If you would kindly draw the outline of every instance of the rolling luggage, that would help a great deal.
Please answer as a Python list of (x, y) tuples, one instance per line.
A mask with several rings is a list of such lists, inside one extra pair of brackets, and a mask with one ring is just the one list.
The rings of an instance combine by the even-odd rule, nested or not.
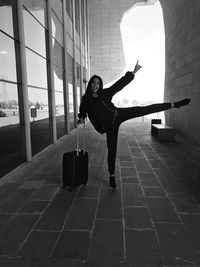
[[(85, 149), (85, 130), (84, 128), (83, 131), (83, 148), (81, 151), (79, 148), (79, 127), (77, 127), (77, 146), (76, 150), (64, 153), (63, 156), (63, 188), (64, 190), (66, 186), (70, 191), (73, 191), (77, 186), (82, 185), (86, 185), (88, 180), (88, 153)], [(84, 123), (84, 127), (85, 129), (85, 124)]]

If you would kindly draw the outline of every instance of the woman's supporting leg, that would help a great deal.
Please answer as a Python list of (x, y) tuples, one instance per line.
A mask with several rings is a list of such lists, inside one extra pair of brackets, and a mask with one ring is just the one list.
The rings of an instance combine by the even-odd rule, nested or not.
[(115, 181), (114, 172), (115, 174), (115, 164), (116, 160), (117, 146), (118, 135), (119, 125), (116, 125), (116, 126), (111, 129), (110, 129), (106, 132), (107, 140), (108, 158), (107, 157), (108, 164), (108, 168), (110, 175), (110, 185), (114, 190), (116, 186)]
[(158, 104), (154, 104), (147, 106), (140, 106), (125, 108), (120, 108), (116, 109), (118, 110), (119, 119), (119, 123), (121, 123), (127, 120), (138, 117), (146, 115), (153, 113), (160, 112), (171, 108), (171, 103), (162, 103)]

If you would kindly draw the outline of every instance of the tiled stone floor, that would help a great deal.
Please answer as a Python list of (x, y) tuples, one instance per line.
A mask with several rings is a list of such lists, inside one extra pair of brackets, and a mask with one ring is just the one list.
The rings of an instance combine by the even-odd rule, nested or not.
[(39, 266), (95, 267), (184, 266), (200, 266), (200, 151), (179, 139), (174, 143), (161, 143), (151, 137), (150, 132), (150, 122), (146, 119), (143, 123), (141, 119), (130, 121), (122, 125), (120, 129), (117, 162), (116, 167), (117, 191), (111, 191), (108, 187), (108, 177), (106, 161), (106, 153), (105, 136), (95, 132), (89, 123), (86, 127), (86, 148), (89, 153), (90, 162), (89, 171), (89, 181), (86, 188), (79, 187), (73, 193), (61, 190), (62, 174), (62, 156), (65, 151), (69, 151), (75, 149), (76, 137), (75, 131), (33, 159), (33, 161), (24, 165), (0, 180), (0, 266), (17, 267)]

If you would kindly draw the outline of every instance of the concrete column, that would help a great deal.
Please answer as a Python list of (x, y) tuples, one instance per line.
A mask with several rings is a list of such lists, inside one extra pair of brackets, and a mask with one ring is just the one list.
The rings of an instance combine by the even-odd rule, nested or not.
[(86, 0), (86, 23), (87, 31), (86, 35), (87, 41), (87, 59), (88, 65), (87, 63), (88, 71), (88, 81), (90, 77), (90, 50), (89, 35), (89, 11), (88, 4), (89, 6), (88, 0)]
[(79, 43), (80, 47), (80, 87), (81, 97), (83, 94), (83, 64), (82, 55), (83, 57), (82, 53), (83, 55), (82, 46), (82, 9), (81, 0), (79, 0), (80, 13), (79, 14), (80, 23), (79, 26), (80, 36), (79, 41), (80, 39)]
[(48, 82), (49, 88), (47, 89), (50, 89), (50, 107), (49, 105), (50, 113), (50, 117), (52, 124), (52, 140), (54, 144), (56, 143), (57, 139), (56, 119), (55, 100), (55, 92), (54, 83), (53, 64), (53, 54), (52, 39), (52, 35), (51, 16), (51, 12), (50, 1), (47, 1), (47, 27), (49, 32), (48, 37), (48, 41), (47, 39), (49, 49), (48, 54), (47, 52), (49, 59), (49, 69), (48, 74), (49, 72)]
[(63, 77), (64, 81), (63, 80), (64, 88), (64, 101), (65, 117), (65, 121), (66, 133), (68, 133), (70, 132), (69, 117), (69, 96), (68, 87), (67, 70), (67, 50), (66, 33), (67, 29), (66, 28), (66, 1), (63, 1), (63, 38), (64, 56), (64, 73)]
[(17, 11), (18, 21), (19, 41), (20, 56), (21, 66), (21, 71), (22, 89), (23, 113), (24, 119), (25, 135), (26, 153), (26, 157), (27, 161), (31, 161), (32, 157), (31, 143), (30, 122), (29, 115), (28, 96), (27, 75), (26, 57), (25, 48), (24, 24), (23, 17), (23, 5), (22, 0), (18, 0), (17, 3)]
[(77, 76), (76, 59), (76, 36), (75, 19), (75, 0), (72, 0), (72, 11), (73, 31), (73, 63), (73, 83), (74, 99), (74, 115), (75, 125), (76, 127), (77, 115), (78, 115), (77, 108)]

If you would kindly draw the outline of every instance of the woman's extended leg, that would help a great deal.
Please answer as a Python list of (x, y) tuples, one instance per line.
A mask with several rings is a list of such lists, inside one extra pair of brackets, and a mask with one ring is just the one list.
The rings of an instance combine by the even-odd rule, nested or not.
[(154, 104), (147, 106), (139, 106), (127, 108), (118, 108), (119, 119), (119, 123), (121, 123), (127, 120), (138, 117), (154, 113), (163, 111), (168, 109), (175, 108), (179, 108), (182, 106), (187, 105), (190, 103), (190, 99), (187, 98), (183, 99), (183, 100), (172, 103), (162, 103)]
[(162, 103), (160, 104), (154, 104), (147, 106), (140, 106), (125, 108), (118, 108), (119, 122), (121, 123), (127, 120), (138, 117), (153, 113), (154, 113), (166, 110), (171, 108), (171, 103)]

